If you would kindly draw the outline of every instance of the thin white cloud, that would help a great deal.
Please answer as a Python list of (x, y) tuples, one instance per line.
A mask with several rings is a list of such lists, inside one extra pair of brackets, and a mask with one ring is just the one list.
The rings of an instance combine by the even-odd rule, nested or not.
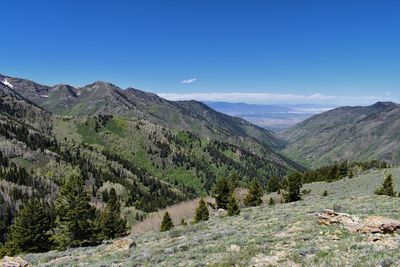
[(176, 101), (181, 100), (215, 101), (232, 102), (259, 103), (259, 104), (276, 103), (318, 103), (329, 104), (354, 105), (369, 104), (378, 101), (397, 101), (393, 97), (387, 96), (362, 96), (358, 97), (350, 96), (339, 96), (325, 95), (318, 93), (308, 95), (294, 94), (289, 93), (285, 94), (269, 93), (249, 93), (221, 92), (214, 92), (210, 93), (159, 93), (158, 95), (163, 98)]
[(189, 84), (194, 82), (198, 79), (196, 78), (192, 78), (190, 79), (186, 79), (181, 81), (182, 84)]

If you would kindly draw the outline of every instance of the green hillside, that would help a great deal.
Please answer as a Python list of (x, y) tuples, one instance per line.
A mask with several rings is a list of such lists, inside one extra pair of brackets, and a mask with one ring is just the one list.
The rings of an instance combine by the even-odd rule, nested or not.
[[(144, 234), (130, 236), (126, 239), (133, 239), (136, 245), (130, 248), (119, 248), (112, 244), (106, 244), (93, 248), (82, 248), (61, 252), (50, 252), (43, 254), (28, 254), (23, 257), (34, 265), (47, 266), (81, 265), (100, 266), (118, 265), (143, 266), (196, 266), (200, 265), (215, 266), (376, 266), (398, 265), (400, 254), (398, 249), (399, 241), (398, 234), (371, 234), (351, 233), (340, 224), (322, 225), (318, 223), (317, 214), (327, 208), (337, 210), (363, 219), (373, 215), (378, 215), (400, 220), (398, 208), (400, 199), (374, 195), (375, 189), (383, 182), (384, 174), (393, 174), (395, 189), (400, 192), (400, 168), (381, 170), (373, 170), (352, 179), (348, 178), (330, 183), (314, 183), (305, 185), (303, 189), (311, 189), (310, 194), (303, 196), (303, 200), (298, 202), (269, 206), (265, 204), (259, 207), (242, 209), (241, 215), (232, 217), (213, 215), (210, 221), (194, 225), (180, 226), (168, 233), (151, 232)], [(328, 196), (323, 197), (322, 192), (328, 190)]]
[(340, 107), (314, 116), (283, 132), (281, 136), (288, 142), (286, 147), (282, 151), (283, 154), (299, 162), (308, 167), (319, 167), (341, 161), (345, 160), (354, 161), (359, 161), (380, 160), (395, 164), (400, 163), (400, 153), (398, 148), (400, 144), (399, 126), (400, 108), (397, 104), (390, 102), (379, 102), (371, 106), (347, 107)]
[[(13, 78), (14, 89), (0, 82), (0, 216), (0, 248), (9, 238), (10, 226), (24, 205), (35, 198), (44, 205), (52, 224), (56, 217), (54, 203), (60, 192), (60, 188), (69, 182), (71, 174), (77, 175), (84, 186), (85, 194), (89, 195), (89, 204), (96, 208), (96, 219), (105, 209), (109, 194), (113, 189), (116, 194), (116, 200), (121, 207), (121, 212), (129, 227), (144, 218), (148, 213), (182, 201), (210, 194), (212, 187), (218, 177), (238, 177), (239, 184), (244, 184), (256, 177), (264, 186), (272, 176), (282, 179), (290, 172), (304, 169), (303, 167), (285, 158), (273, 150), (272, 146), (275, 136), (247, 122), (218, 113), (197, 103), (198, 108), (188, 113), (189, 107), (177, 109), (179, 117), (191, 122), (201, 125), (192, 131), (187, 130), (181, 125), (174, 126), (173, 122), (158, 123), (148, 119), (150, 114), (143, 117), (107, 113), (108, 104), (97, 104), (104, 113), (77, 116), (53, 114), (41, 106), (50, 103), (52, 98), (51, 94), (56, 94), (61, 99), (71, 99), (63, 90), (76, 95), (75, 88), (63, 85), (52, 87), (42, 86), (29, 81)], [(118, 96), (121, 91), (108, 84), (103, 88), (104, 83), (95, 83), (86, 89), (99, 92), (102, 100), (104, 90), (111, 86)], [(165, 101), (151, 94), (137, 91), (134, 92), (147, 101)], [(175, 102), (167, 102), (167, 106), (177, 107)], [(52, 107), (61, 108), (62, 104), (56, 104)], [(201, 110), (208, 110), (200, 117)], [(14, 88), (18, 88), (22, 95)]]

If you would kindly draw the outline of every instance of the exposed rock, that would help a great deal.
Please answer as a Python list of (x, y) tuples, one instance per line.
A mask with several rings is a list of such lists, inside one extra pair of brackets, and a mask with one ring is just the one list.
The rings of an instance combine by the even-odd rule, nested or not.
[(240, 246), (233, 244), (228, 248), (228, 251), (232, 252), (236, 252), (234, 253), (239, 252), (240, 252), (241, 248)]
[(251, 262), (251, 266), (255, 267), (274, 266), (286, 266), (295, 267), (300, 266), (300, 265), (296, 263), (289, 260), (288, 259), (286, 254), (282, 252), (279, 252), (274, 255), (272, 255), (268, 256), (263, 254), (259, 254), (254, 257)]
[(122, 250), (131, 248), (136, 246), (136, 244), (132, 239), (128, 238), (122, 238), (124, 239), (119, 239), (114, 241), (110, 246), (111, 249), (116, 250)]
[(226, 216), (227, 215), (227, 211), (224, 209), (218, 209), (215, 214), (215, 216), (220, 217)]
[(400, 229), (400, 221), (380, 216), (370, 216), (372, 217), (367, 217), (363, 222), (363, 227), (359, 229), (359, 232), (368, 233), (392, 233), (399, 229)]
[(20, 257), (13, 257), (5, 256), (4, 258), (0, 260), (0, 267), (27, 267), (31, 266), (29, 263)]
[(358, 217), (352, 216), (348, 214), (344, 213), (339, 213), (329, 209), (324, 209), (326, 210), (322, 213), (318, 214), (319, 222), (321, 224), (328, 225), (337, 223), (342, 224), (349, 230), (353, 232), (356, 231), (360, 227), (361, 221)]
[(334, 223), (338, 223), (343, 224), (345, 228), (352, 232), (369, 233), (393, 233), (400, 229), (400, 221), (380, 216), (370, 216), (361, 221), (358, 217), (343, 213), (339, 213), (329, 209), (325, 209), (323, 213), (318, 214), (319, 222), (320, 224), (329, 225)]

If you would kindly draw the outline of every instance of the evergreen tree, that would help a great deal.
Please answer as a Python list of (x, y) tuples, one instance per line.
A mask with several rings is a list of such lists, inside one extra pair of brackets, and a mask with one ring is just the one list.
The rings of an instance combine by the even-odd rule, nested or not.
[(392, 175), (390, 173), (385, 179), (381, 187), (376, 190), (375, 194), (380, 195), (385, 195), (394, 197), (396, 194), (396, 192), (394, 191)]
[(277, 192), (278, 191), (280, 187), (280, 183), (278, 179), (274, 176), (272, 176), (269, 180), (267, 186), (267, 192), (269, 193), (273, 192)]
[(209, 213), (206, 202), (202, 199), (200, 199), (198, 207), (196, 209), (195, 215), (194, 222), (205, 221), (207, 221), (209, 218)]
[(162, 232), (171, 230), (174, 226), (173, 222), (168, 212), (165, 212), (163, 219), (161, 223), (160, 231)]
[(237, 187), (239, 186), (240, 177), (237, 172), (233, 172), (229, 177), (229, 181), (231, 185), (231, 189), (232, 191)]
[(273, 198), (271, 197), (270, 197), (268, 205), (275, 205), (275, 202)]
[(328, 196), (328, 194), (327, 190), (325, 190), (322, 195), (322, 196), (326, 197), (324, 196)]
[(100, 216), (99, 223), (100, 239), (113, 239), (121, 236), (125, 233), (126, 229), (126, 221), (121, 218), (120, 211), (120, 205), (118, 201), (116, 193), (114, 188), (111, 188), (109, 195), (106, 209), (103, 212)]
[(232, 194), (232, 187), (229, 182), (225, 177), (220, 177), (222, 178), (218, 179), (213, 189), (213, 196), (216, 200), (217, 208), (227, 209), (228, 204), (230, 195)]
[(12, 222), (12, 207), (6, 202), (1, 194), (0, 195), (0, 246), (3, 245), (7, 238), (7, 234), (10, 226)]
[(90, 198), (84, 187), (84, 182), (81, 176), (75, 171), (65, 178), (65, 182), (60, 189), (55, 203), (56, 217), (56, 224), (55, 233), (52, 238), (60, 248), (73, 247), (91, 244), (98, 242), (95, 238), (97, 232), (95, 225), (95, 208), (89, 204)]
[(5, 246), (6, 253), (12, 255), (23, 252), (43, 252), (51, 248), (51, 243), (49, 240), (50, 235), (49, 232), (51, 228), (51, 223), (46, 209), (42, 203), (36, 199), (31, 200), (22, 207), (15, 218), (10, 230), (10, 235)]
[(302, 180), (301, 182), (302, 177), (300, 173), (296, 172), (289, 175), (285, 180), (283, 184), (283, 198), (284, 202), (291, 202), (300, 200), (301, 198), (300, 190), (302, 186)]
[(260, 184), (257, 179), (254, 179), (250, 185), (248, 189), (248, 193), (245, 198), (244, 200), (244, 204), (247, 206), (257, 206), (261, 204), (262, 203), (262, 199), (263, 192)]
[(228, 205), (227, 210), (228, 216), (232, 216), (239, 215), (240, 213), (240, 209), (234, 194), (231, 194)]

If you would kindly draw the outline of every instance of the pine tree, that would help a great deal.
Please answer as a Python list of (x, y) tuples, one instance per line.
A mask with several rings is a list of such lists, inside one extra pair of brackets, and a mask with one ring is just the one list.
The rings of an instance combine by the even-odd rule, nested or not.
[(381, 187), (376, 190), (375, 194), (380, 195), (385, 195), (394, 197), (396, 194), (396, 192), (394, 191), (392, 175), (390, 173), (385, 179)]
[(200, 221), (207, 221), (209, 218), (209, 213), (206, 202), (202, 199), (200, 199), (198, 207), (196, 209), (195, 215), (194, 222), (197, 222), (196, 223)]
[(69, 174), (59, 191), (59, 193), (55, 202), (56, 218), (56, 224), (55, 233), (52, 238), (59, 248), (73, 247), (97, 243), (97, 241), (95, 237), (97, 232), (95, 225), (95, 208), (89, 204), (90, 198), (84, 187), (84, 182), (81, 176), (75, 171)]
[(23, 252), (43, 252), (51, 248), (51, 243), (49, 240), (50, 235), (49, 232), (51, 228), (51, 223), (46, 209), (42, 203), (36, 199), (31, 200), (22, 207), (15, 218), (10, 230), (10, 235), (5, 245), (6, 253), (11, 255)]
[(228, 204), (230, 195), (232, 194), (232, 187), (229, 182), (225, 177), (221, 177), (216, 183), (214, 186), (213, 191), (213, 197), (215, 198), (218, 210), (219, 209), (227, 209)]
[(171, 230), (174, 226), (173, 222), (168, 212), (165, 212), (163, 219), (161, 223), (160, 231), (162, 232)]
[[(7, 238), (7, 234), (9, 229), (9, 227), (12, 222), (12, 208), (5, 200), (1, 194), (0, 195), (0, 244), (4, 244)], [(1, 259), (1, 254), (0, 257)]]
[(267, 186), (267, 192), (269, 193), (273, 192), (277, 192), (278, 191), (280, 187), (280, 183), (278, 179), (274, 176), (272, 176), (269, 180)]
[(269, 200), (268, 206), (269, 205), (275, 205), (275, 202), (273, 198), (271, 197)]
[(240, 213), (240, 209), (238, 205), (237, 201), (234, 194), (231, 194), (228, 205), (227, 210), (228, 216), (232, 216), (239, 215)]
[(262, 199), (263, 192), (260, 184), (257, 179), (254, 179), (250, 185), (248, 189), (248, 193), (245, 198), (244, 200), (244, 204), (247, 206), (257, 206), (261, 204), (262, 203)]
[(114, 188), (111, 188), (108, 199), (107, 206), (100, 216), (99, 221), (100, 239), (113, 239), (121, 236), (125, 233), (126, 229), (126, 221), (121, 218), (120, 211), (120, 205), (118, 201), (116, 193)]
[(283, 184), (283, 191), (282, 193), (284, 202), (286, 202), (286, 203), (300, 200), (301, 198), (300, 190), (302, 186), (302, 183), (301, 178), (302, 178), (301, 174), (296, 172), (289, 175), (285, 180)]

